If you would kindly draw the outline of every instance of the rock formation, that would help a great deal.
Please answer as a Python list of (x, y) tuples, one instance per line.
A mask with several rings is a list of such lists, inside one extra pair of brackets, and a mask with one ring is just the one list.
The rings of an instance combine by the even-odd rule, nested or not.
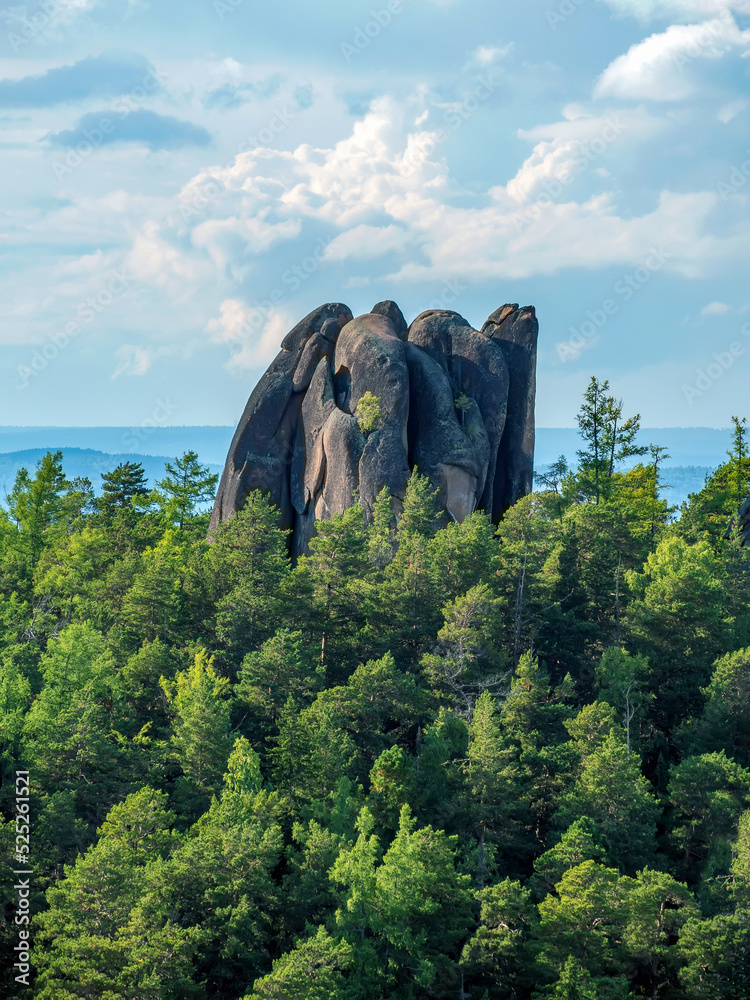
[[(740, 507), (738, 513), (738, 524), (744, 540), (744, 545), (750, 544), (750, 497)], [(726, 537), (730, 537), (734, 523), (727, 532)]]
[[(389, 487), (397, 514), (411, 468), (417, 467), (440, 491), (439, 501), (450, 516), (459, 521), (480, 507), (497, 520), (505, 509), (531, 490), (533, 465), (535, 376), (538, 324), (533, 307), (503, 306), (491, 315), (479, 332), (455, 311), (430, 310), (419, 315), (409, 327), (395, 302), (378, 303), (369, 314), (354, 318), (348, 307), (340, 303), (324, 304), (301, 321), (283, 340), (281, 350), (251, 394), (231, 444), (212, 515), (211, 528), (238, 511), (250, 489), (265, 489), (280, 510), (282, 524), (293, 530), (293, 552), (304, 553), (316, 521), (345, 511), (356, 494), (368, 514), (380, 489)], [(373, 430), (363, 429), (356, 408), (367, 392), (376, 397), (380, 413)]]

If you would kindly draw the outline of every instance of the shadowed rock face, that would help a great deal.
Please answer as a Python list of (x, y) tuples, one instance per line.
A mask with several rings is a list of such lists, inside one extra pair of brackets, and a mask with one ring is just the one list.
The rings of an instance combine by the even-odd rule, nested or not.
[[(325, 304), (306, 317), (283, 340), (282, 349), (252, 393), (232, 441), (212, 515), (211, 529), (240, 509), (249, 490), (265, 489), (281, 512), (282, 525), (293, 530), (293, 552), (304, 553), (316, 520), (326, 519), (349, 508), (356, 494), (369, 515), (379, 490), (389, 487), (397, 513), (411, 469), (416, 466), (440, 491), (439, 501), (458, 522), (481, 506), (497, 521), (504, 510), (532, 489), (535, 379), (538, 324), (533, 307), (503, 306), (477, 332), (457, 313), (445, 310), (425, 311), (408, 327), (399, 307), (392, 301), (378, 303), (369, 314), (355, 318), (342, 303)], [(381, 415), (376, 427), (367, 433), (361, 431), (356, 413), (359, 401), (368, 391), (377, 397)]]
[[(744, 537), (744, 545), (750, 545), (750, 498), (740, 506), (738, 513), (738, 521), (739, 527)], [(726, 537), (730, 537), (732, 531), (731, 527), (727, 532)]]

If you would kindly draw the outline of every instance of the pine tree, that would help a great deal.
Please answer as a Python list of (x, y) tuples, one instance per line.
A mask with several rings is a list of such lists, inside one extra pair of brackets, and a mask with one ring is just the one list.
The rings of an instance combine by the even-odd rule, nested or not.
[(183, 774), (179, 782), (181, 795), (186, 813), (196, 815), (208, 805), (211, 797), (220, 788), (231, 745), (229, 733), (230, 721), (230, 707), (226, 699), (230, 682), (216, 673), (212, 660), (204, 650), (196, 653), (189, 668), (177, 674), (174, 683), (162, 678), (162, 687), (175, 716), (171, 741)]
[[(572, 791), (563, 797), (557, 819), (562, 825), (584, 815), (593, 821), (598, 835), (606, 847), (608, 860), (622, 871), (632, 873), (652, 862), (656, 845), (656, 824), (661, 812), (658, 802), (648, 781), (641, 773), (640, 759), (628, 752), (622, 737), (616, 730), (608, 735), (601, 749), (591, 754), (585, 761), (582, 773)], [(637, 823), (630, 822), (633, 816), (639, 817)]]
[(111, 519), (120, 514), (129, 513), (134, 510), (133, 503), (139, 499), (144, 498), (148, 495), (148, 482), (142, 463), (132, 462), (121, 463), (111, 472), (102, 474), (102, 492), (97, 501), (97, 507), (107, 519)]
[(504, 744), (495, 701), (489, 692), (485, 691), (478, 699), (469, 728), (469, 746), (464, 774), (468, 796), (467, 811), (477, 843), (476, 854), (476, 881), (480, 888), (485, 885), (495, 862), (495, 852), (498, 847), (506, 853), (516, 845), (518, 836), (518, 824), (513, 805), (517, 799), (517, 788), (514, 783), (518, 778), (512, 755)]
[[(201, 505), (213, 500), (219, 475), (210, 473), (209, 467), (201, 465), (196, 452), (191, 450), (186, 452), (172, 463), (167, 462), (165, 466), (165, 476), (157, 482), (157, 498), (160, 507), (168, 523), (175, 524), (181, 530), (189, 523), (195, 519), (197, 510)], [(200, 522), (201, 528), (207, 520), (205, 516)]]
[(369, 556), (374, 566), (381, 571), (389, 564), (393, 557), (395, 550), (395, 518), (393, 512), (390, 490), (384, 486), (379, 492), (373, 505), (372, 518), (367, 530)]
[(10, 518), (15, 522), (18, 534), (11, 542), (11, 547), (15, 547), (25, 569), (24, 573), (27, 583), (30, 580), (54, 529), (55, 524), (62, 519), (65, 509), (64, 498), (68, 485), (62, 467), (62, 452), (47, 452), (38, 463), (33, 478), (24, 467), (17, 474), (13, 488), (7, 499)]
[(122, 938), (131, 914), (141, 896), (146, 872), (168, 854), (174, 843), (170, 830), (175, 815), (167, 810), (167, 795), (149, 788), (143, 788), (112, 808), (100, 830), (98, 841), (66, 871), (66, 877), (48, 892), (48, 909), (37, 916), (34, 955), (38, 973), (35, 995), (44, 1000), (69, 1000), (94, 996), (121, 996), (121, 976), (128, 959), (128, 949)]

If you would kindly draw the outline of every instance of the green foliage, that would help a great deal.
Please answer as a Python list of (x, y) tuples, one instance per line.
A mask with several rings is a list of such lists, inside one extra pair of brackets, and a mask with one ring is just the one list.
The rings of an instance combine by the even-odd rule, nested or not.
[[(750, 579), (747, 548), (732, 522), (750, 477), (745, 424), (737, 419), (730, 457), (671, 526), (662, 493), (663, 448), (626, 468), (643, 450), (605, 382), (590, 385), (582, 414), (584, 445), (577, 470), (562, 460), (495, 526), (483, 511), (449, 524), (430, 481), (414, 470), (402, 499), (384, 488), (368, 511), (357, 505), (317, 527), (309, 552), (293, 566), (277, 509), (256, 490), (236, 515), (203, 538), (213, 478), (190, 451), (170, 464), (151, 494), (141, 467), (129, 462), (104, 475), (101, 497), (86, 482), (65, 479), (59, 454), (20, 474), (0, 521), (0, 845), (6, 873), (13, 872), (15, 770), (30, 771), (37, 977), (32, 992), (46, 1000), (81, 998), (402, 1000), (467, 996), (495, 1000), (646, 997), (727, 1000), (746, 995), (750, 968)], [(13, 987), (13, 881), (1, 879), (0, 993)]]
[(129, 917), (140, 897), (146, 872), (169, 853), (175, 843), (169, 829), (174, 817), (166, 808), (166, 795), (144, 787), (112, 809), (101, 828), (98, 842), (66, 870), (64, 879), (47, 893), (49, 908), (37, 918), (35, 958), (38, 972), (36, 995), (45, 1000), (91, 996), (114, 997), (126, 995), (122, 989), (131, 978), (133, 957), (128, 950), (127, 931)]
[(272, 973), (258, 980), (251, 993), (246, 994), (247, 1000), (354, 1000), (355, 995), (348, 984), (348, 975), (353, 963), (351, 946), (345, 941), (335, 939), (320, 926), (315, 934), (305, 940), (300, 940), (295, 948), (275, 961)]
[(336, 924), (347, 941), (352, 945), (356, 971), (366, 988), (365, 996), (378, 987), (388, 989), (408, 976), (413, 985), (404, 995), (416, 998), (418, 988), (429, 987), (437, 977), (456, 975), (461, 943), (471, 922), (471, 899), (468, 876), (456, 872), (454, 854), (455, 840), (429, 827), (417, 829), (408, 806), (403, 806), (396, 838), (380, 860), (381, 849), (379, 839), (372, 832), (373, 819), (366, 810), (359, 816), (359, 840), (351, 847), (342, 851), (331, 871), (331, 879), (342, 887)]
[(382, 415), (379, 398), (368, 390), (360, 397), (355, 410), (355, 416), (360, 430), (366, 436), (377, 428), (382, 418)]
[(750, 805), (750, 771), (743, 768), (722, 751), (688, 758), (671, 768), (668, 792), (673, 809), (672, 822), (672, 835), (675, 846), (680, 853), (680, 872), (691, 881), (697, 881), (696, 867), (706, 862), (711, 851), (716, 849), (719, 842), (732, 840), (740, 813)]
[[(200, 464), (197, 453), (191, 450), (186, 452), (172, 463), (165, 463), (165, 476), (157, 482), (156, 500), (167, 522), (175, 525), (181, 530), (193, 522), (201, 505), (213, 500), (219, 475), (210, 473), (208, 467)], [(199, 518), (198, 529), (207, 527), (208, 517)]]
[(181, 794), (187, 804), (185, 808), (196, 812), (207, 806), (211, 796), (218, 791), (230, 749), (229, 725), (230, 707), (226, 699), (229, 683), (226, 678), (218, 677), (212, 660), (205, 651), (198, 651), (188, 669), (177, 674), (174, 683), (162, 678), (162, 688), (175, 716), (171, 741), (183, 775), (178, 783)]
[(623, 420), (623, 403), (606, 394), (609, 389), (609, 382), (592, 377), (584, 395), (584, 401), (578, 416), (578, 425), (586, 447), (578, 452), (580, 466), (578, 487), (579, 491), (583, 488), (597, 504), (611, 496), (616, 466), (629, 457), (645, 454), (646, 448), (635, 443), (640, 427), (640, 415)]
[[(613, 730), (607, 737), (602, 746), (585, 759), (582, 772), (573, 789), (563, 797), (557, 820), (562, 823), (571, 822), (582, 815), (592, 820), (597, 833), (606, 847), (608, 860), (620, 870), (632, 873), (654, 860), (656, 825), (661, 809), (647, 779), (642, 775), (640, 761), (633, 753), (629, 753), (620, 733)], [(632, 816), (639, 816), (637, 825), (629, 821)]]
[(314, 694), (322, 687), (324, 668), (314, 657), (301, 632), (281, 628), (272, 638), (267, 640), (258, 651), (249, 654), (244, 658), (234, 695), (253, 712), (262, 727), (263, 721), (276, 723), (289, 696), (301, 703), (310, 702)]
[(745, 766), (750, 766), (750, 647), (729, 654), (717, 660), (713, 674), (704, 692), (707, 699), (700, 724), (698, 738), (701, 745), (707, 747), (720, 747)]
[(507, 996), (516, 996), (527, 991), (533, 980), (531, 973), (532, 955), (531, 939), (536, 923), (536, 910), (531, 901), (530, 893), (520, 883), (507, 879), (475, 893), (480, 905), (479, 925), (463, 949), (461, 962), (467, 973), (479, 986), (490, 984), (491, 988)]

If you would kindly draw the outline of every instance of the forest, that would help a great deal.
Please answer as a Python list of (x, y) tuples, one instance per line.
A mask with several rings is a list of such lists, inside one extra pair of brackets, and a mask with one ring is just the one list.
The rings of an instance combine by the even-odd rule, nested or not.
[(216, 479), (191, 451), (170, 462), (154, 489), (136, 462), (121, 463), (97, 483), (67, 478), (59, 451), (19, 474), (0, 514), (1, 995), (44, 1000), (397, 1000), (625, 1000), (739, 1000), (750, 995), (750, 553), (735, 515), (750, 491), (747, 421), (734, 417), (725, 463), (676, 511), (663, 499), (665, 449), (638, 444), (639, 417), (628, 417), (606, 382), (592, 378), (579, 410), (580, 452), (538, 473), (535, 490), (493, 524), (483, 512), (448, 523), (429, 481), (414, 469), (402, 505), (382, 491), (369, 517), (358, 504), (318, 528), (307, 555), (292, 563), (277, 511), (260, 491), (251, 493), (241, 511), (206, 538)]

